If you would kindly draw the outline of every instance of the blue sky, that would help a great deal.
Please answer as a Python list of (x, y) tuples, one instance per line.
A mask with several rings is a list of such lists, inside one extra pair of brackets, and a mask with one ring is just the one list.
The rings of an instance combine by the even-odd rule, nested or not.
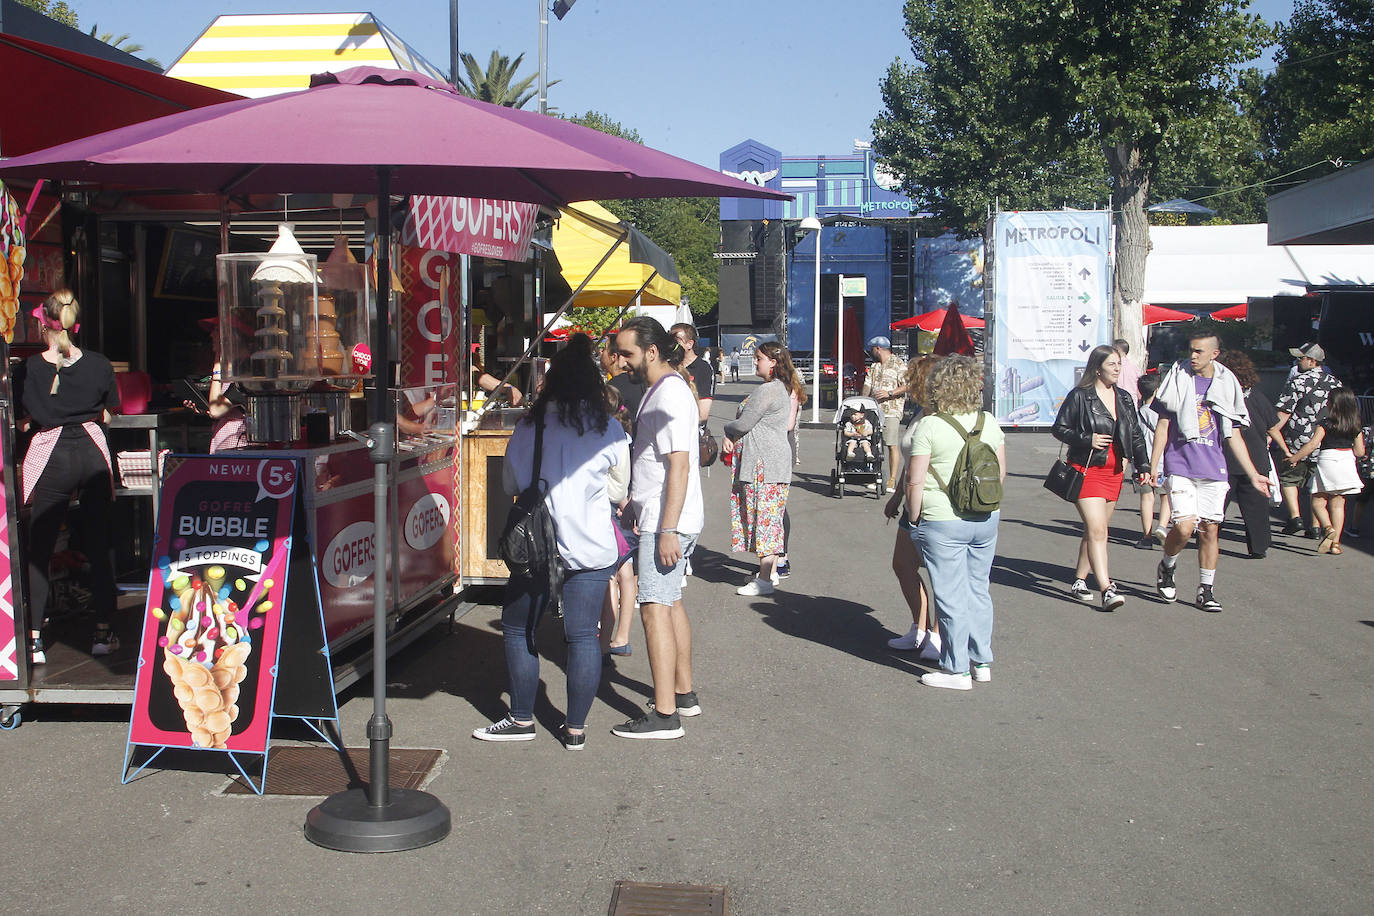
[[(715, 168), (720, 152), (749, 137), (791, 154), (848, 152), (855, 138), (867, 139), (880, 103), (877, 85), (894, 57), (910, 60), (899, 0), (580, 0), (563, 21), (549, 17), (549, 78), (563, 81), (550, 90), (550, 104), (569, 114), (595, 109), (639, 131), (648, 145)], [(275, 7), (268, 3), (219, 0), (70, 0), (83, 28), (127, 34), (168, 67), (217, 15), (229, 13), (370, 11), (441, 69), (447, 69), (448, 3), (444, 0), (289, 0)], [(483, 62), (494, 48), (511, 57), (525, 52), (524, 72), (535, 73), (538, 51), (538, 0), (459, 0), (460, 45)], [(1293, 0), (1257, 0), (1251, 9), (1271, 21), (1288, 18)]]

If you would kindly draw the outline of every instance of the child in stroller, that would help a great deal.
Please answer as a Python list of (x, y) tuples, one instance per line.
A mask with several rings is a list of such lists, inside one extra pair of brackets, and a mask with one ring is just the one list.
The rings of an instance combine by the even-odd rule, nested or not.
[(843, 399), (834, 417), (836, 432), (836, 465), (831, 474), (831, 495), (842, 499), (846, 482), (865, 482), (869, 491), (876, 496), (884, 491), (883, 462), (878, 456), (884, 455), (883, 438), (884, 417), (878, 403), (870, 397), (852, 396)]
[(854, 461), (860, 454), (865, 461), (871, 461), (873, 454), (872, 444), (870, 440), (873, 434), (873, 428), (862, 409), (856, 408), (850, 412), (842, 428), (844, 440), (844, 457), (846, 461)]

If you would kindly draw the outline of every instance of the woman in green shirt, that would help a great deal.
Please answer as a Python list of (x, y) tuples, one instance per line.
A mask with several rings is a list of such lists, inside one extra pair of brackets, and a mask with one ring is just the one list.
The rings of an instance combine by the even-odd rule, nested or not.
[[(939, 414), (951, 415), (963, 430), (971, 430), (979, 418), (983, 387), (982, 363), (970, 357), (950, 355), (932, 369), (927, 385), (928, 413), (911, 429), (911, 454), (906, 475), (908, 513), (919, 521), (913, 534), (930, 574), (935, 606), (944, 637), (940, 655), (941, 670), (922, 675), (923, 685), (968, 690), (972, 680), (991, 681), (993, 609), (989, 588), (991, 568), (995, 554), (999, 513), (965, 514), (956, 510), (935, 476), (948, 481), (964, 444), (964, 435)], [(1007, 472), (1003, 433), (991, 414), (983, 412), (982, 440), (996, 451), (1003, 481)]]

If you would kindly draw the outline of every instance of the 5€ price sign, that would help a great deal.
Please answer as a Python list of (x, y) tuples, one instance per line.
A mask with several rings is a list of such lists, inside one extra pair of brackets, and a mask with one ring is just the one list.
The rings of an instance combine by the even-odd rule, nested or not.
[(261, 462), (258, 472), (258, 488), (257, 501), (267, 498), (281, 499), (289, 495), (294, 491), (296, 483), (296, 464), (291, 460), (270, 460)]

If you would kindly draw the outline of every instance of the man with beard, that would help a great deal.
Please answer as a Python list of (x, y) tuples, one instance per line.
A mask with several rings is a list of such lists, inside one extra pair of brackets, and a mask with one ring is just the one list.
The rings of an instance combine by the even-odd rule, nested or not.
[(691, 630), (681, 595), (686, 563), (704, 526), (704, 509), (697, 456), (699, 407), (690, 387), (675, 368), (682, 360), (682, 347), (656, 320), (642, 316), (627, 321), (615, 340), (618, 354), (632, 376), (649, 386), (639, 408), (632, 449), (631, 500), (640, 537), (637, 560), (639, 580), (638, 595), (655, 694), (650, 712), (611, 729), (615, 736), (638, 739), (669, 739), (684, 736), (679, 717), (699, 715), (701, 710), (692, 683)]

